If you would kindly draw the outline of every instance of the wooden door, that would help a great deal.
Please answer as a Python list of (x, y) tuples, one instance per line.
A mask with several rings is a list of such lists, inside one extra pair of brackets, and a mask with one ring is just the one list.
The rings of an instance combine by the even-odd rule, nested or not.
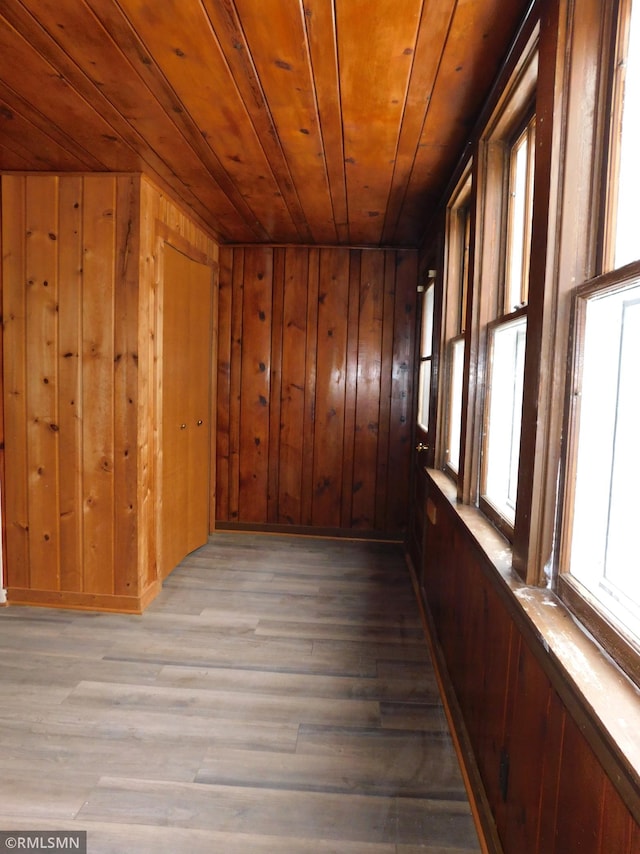
[(205, 543), (209, 532), (210, 431), (211, 347), (211, 269), (207, 266), (186, 258), (189, 266), (189, 321), (187, 346), (188, 360), (188, 377), (187, 430), (181, 432), (187, 436), (188, 472), (186, 554)]
[(184, 556), (206, 542), (209, 531), (210, 406), (211, 278), (210, 267), (192, 260), (166, 243), (164, 250), (162, 378), (162, 422), (161, 449), (162, 453), (160, 558), (161, 574), (164, 579)]

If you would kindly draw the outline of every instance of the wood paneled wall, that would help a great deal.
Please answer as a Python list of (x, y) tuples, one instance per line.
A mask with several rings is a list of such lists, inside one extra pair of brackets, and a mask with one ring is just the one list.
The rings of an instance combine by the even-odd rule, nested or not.
[(469, 531), (462, 525), (443, 494), (430, 482), (427, 499), (433, 503), (430, 515), (437, 523), (427, 520), (422, 588), (466, 727), (505, 854), (634, 854), (640, 850), (640, 828), (584, 734), (584, 722), (577, 723), (538, 658), (545, 654), (537, 638), (533, 643), (510, 611), (491, 576)]
[(417, 256), (411, 251), (251, 247), (220, 250), (218, 385), (217, 519), (223, 524), (397, 536), (406, 528), (409, 493), (413, 361)]
[(126, 609), (141, 596), (137, 568), (137, 470), (136, 439), (137, 369), (138, 183), (132, 176), (6, 176), (2, 179), (3, 287), (6, 480), (7, 580), (10, 600), (78, 604), (92, 596), (96, 604), (107, 602)]
[(10, 601), (138, 612), (158, 589), (156, 560), (157, 458), (157, 296), (162, 274), (159, 246), (168, 238), (212, 258), (218, 247), (155, 187), (139, 175), (14, 175), (2, 176), (2, 281), (4, 342), (6, 584)]
[[(217, 292), (218, 244), (169, 196), (143, 175), (140, 192), (140, 300), (141, 308), (138, 327), (139, 342), (139, 422), (138, 435), (140, 503), (139, 514), (138, 562), (145, 586), (155, 585), (158, 577), (159, 526), (161, 518), (161, 482), (162, 440), (159, 430), (162, 410), (161, 365), (163, 357), (161, 328), (163, 313), (164, 245), (168, 243), (187, 256), (212, 267), (214, 274), (212, 301), (212, 335), (213, 349), (210, 373), (213, 378), (211, 424), (215, 424), (216, 401), (215, 384), (216, 376)], [(210, 531), (215, 526), (215, 431), (212, 429), (210, 463)]]

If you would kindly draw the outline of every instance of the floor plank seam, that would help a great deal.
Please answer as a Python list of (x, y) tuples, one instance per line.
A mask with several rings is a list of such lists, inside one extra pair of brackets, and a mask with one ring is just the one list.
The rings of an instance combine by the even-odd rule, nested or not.
[(33, 826), (90, 828), (90, 854), (122, 854), (134, 838), (136, 854), (169, 851), (187, 854), (384, 854), (476, 854), (480, 850), (426, 644), (413, 589), (400, 548), (373, 544), (299, 540), (233, 534), (216, 536), (174, 570), (157, 599), (142, 616), (9, 607), (0, 616), (0, 786), (0, 828), (14, 819)]

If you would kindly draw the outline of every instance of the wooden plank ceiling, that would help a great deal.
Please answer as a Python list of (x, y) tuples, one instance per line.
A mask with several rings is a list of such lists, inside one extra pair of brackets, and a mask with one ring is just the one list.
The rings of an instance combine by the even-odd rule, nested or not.
[(411, 246), (420, 243), (428, 215), (461, 154), (470, 129), (529, 0), (2, 0), (0, 7), (0, 170), (144, 171), (179, 198), (224, 242)]

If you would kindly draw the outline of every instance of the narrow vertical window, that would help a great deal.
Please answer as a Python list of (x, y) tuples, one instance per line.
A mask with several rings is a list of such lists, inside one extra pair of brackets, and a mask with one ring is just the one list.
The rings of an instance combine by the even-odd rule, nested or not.
[(532, 117), (507, 148), (505, 167), (507, 192), (506, 205), (506, 230), (503, 238), (502, 277), (503, 284), (498, 316), (488, 326), (487, 381), (485, 399), (484, 437), (482, 450), (481, 505), (508, 534), (512, 530), (515, 522), (518, 477), (527, 318), (526, 313), (533, 207), (535, 117)]
[(460, 451), (464, 361), (465, 351), (465, 330), (470, 268), (471, 217), (471, 191), (472, 187), (471, 168), (470, 163), (465, 170), (462, 178), (452, 196), (447, 211), (447, 223), (446, 244), (447, 258), (445, 278), (445, 320), (444, 324), (445, 382), (444, 406), (445, 410), (445, 431), (442, 458), (443, 467), (452, 477), (457, 478), (460, 464)]
[(605, 237), (606, 252), (605, 269), (617, 269), (637, 259), (639, 254), (637, 220), (638, 189), (640, 185), (640, 97), (640, 14), (635, 3), (631, 10), (629, 2), (623, 3), (619, 39), (619, 53), (614, 73), (614, 83), (611, 111), (610, 155), (607, 186), (609, 190), (608, 208), (609, 213)]
[(427, 434), (429, 430), (431, 385), (432, 349), (434, 301), (434, 285), (431, 281), (426, 288), (423, 295), (420, 342), (420, 357), (418, 387), (418, 425)]
[(510, 152), (508, 216), (507, 237), (507, 255), (505, 275), (505, 296), (504, 305), (505, 313), (513, 311), (526, 304), (528, 295), (529, 260), (531, 245), (531, 228), (533, 205), (533, 173), (535, 142), (535, 120), (531, 119), (522, 133), (515, 141)]
[(485, 455), (486, 459), (484, 496), (504, 519), (513, 525), (515, 518), (521, 423), (521, 416), (524, 370), (524, 356), (526, 337), (526, 317), (519, 316), (512, 320), (496, 324), (491, 333), (490, 370), (490, 384), (488, 396), (487, 432), (485, 443)]

